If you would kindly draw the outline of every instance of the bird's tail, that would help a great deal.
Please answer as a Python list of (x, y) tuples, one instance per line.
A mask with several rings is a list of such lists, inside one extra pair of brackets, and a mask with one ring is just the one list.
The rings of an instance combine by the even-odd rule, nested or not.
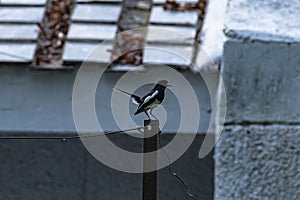
[(130, 96), (134, 95), (130, 93), (122, 90), (121, 89), (113, 88), (114, 91), (115, 89), (115, 91), (123, 93), (129, 96)]
[(125, 94), (131, 97), (132, 102), (135, 104), (140, 104), (142, 101), (140, 97), (136, 95), (122, 90), (115, 88), (112, 89), (114, 90), (121, 93)]

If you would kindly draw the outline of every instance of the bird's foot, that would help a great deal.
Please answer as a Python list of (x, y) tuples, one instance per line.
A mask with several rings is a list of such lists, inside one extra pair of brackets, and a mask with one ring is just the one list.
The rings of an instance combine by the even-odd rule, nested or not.
[(158, 119), (152, 112), (154, 110), (150, 109), (150, 115), (154, 117), (155, 120), (159, 120)]
[(150, 121), (151, 121), (151, 119), (148, 113), (146, 112), (148, 111), (144, 111)]

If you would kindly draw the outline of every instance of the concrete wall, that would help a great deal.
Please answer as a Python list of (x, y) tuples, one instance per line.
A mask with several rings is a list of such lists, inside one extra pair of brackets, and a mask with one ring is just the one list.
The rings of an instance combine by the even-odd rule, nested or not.
[[(64, 142), (60, 140), (26, 140), (0, 140), (0, 199), (13, 200), (38, 200), (42, 199), (47, 200), (94, 200), (98, 199), (113, 200), (119, 199), (130, 200), (140, 200), (142, 193), (142, 174), (130, 174), (114, 170), (102, 164), (90, 155), (79, 140), (68, 140)], [(213, 193), (213, 164), (212, 153), (204, 159), (198, 159), (197, 155), (203, 139), (204, 135), (198, 135), (190, 149), (177, 161), (173, 165), (175, 172), (179, 174), (190, 188), (190, 192), (196, 195), (200, 199), (208, 200), (212, 199)], [(186, 198), (185, 189), (177, 179), (169, 173), (168, 168), (158, 171), (158, 196), (160, 200), (168, 199), (181, 200)], [(120, 134), (112, 137), (125, 147), (138, 151), (142, 150), (142, 142), (137, 142), (132, 145), (124, 135)], [(163, 144), (172, 138), (173, 134), (163, 136)]]
[[(0, 85), (1, 89), (0, 108), (0, 131), (9, 131), (48, 132), (75, 133), (75, 128), (72, 113), (72, 90), (77, 70), (63, 71), (39, 71), (29, 70), (27, 65), (18, 67), (11, 65), (2, 64), (0, 67)], [(124, 73), (114, 72), (107, 72), (102, 78), (97, 90), (95, 106), (99, 117), (104, 129), (108, 131), (112, 131), (119, 130), (114, 122), (110, 106), (113, 88), (117, 81)], [(201, 119), (198, 132), (205, 133), (209, 124), (211, 107), (210, 102), (210, 97), (206, 86), (200, 74), (193, 74), (189, 72), (183, 72), (183, 74), (193, 87), (199, 101), (199, 107), (201, 114)], [(167, 91), (163, 105), (168, 112), (168, 120), (163, 130), (167, 132), (176, 132), (178, 128), (178, 124), (170, 122), (178, 122), (180, 119), (180, 111), (178, 101), (174, 100), (176, 98), (172, 92)], [(142, 114), (134, 117), (136, 123), (143, 124), (146, 115)], [(153, 86), (149, 85), (150, 86), (142, 88), (137, 92), (142, 95), (149, 91)], [(134, 104), (128, 104), (128, 101), (123, 104), (114, 106), (130, 106), (132, 114), (136, 108)], [(208, 73), (212, 80), (218, 77), (213, 73)], [(135, 72), (137, 76), (142, 72)], [(185, 90), (184, 86), (178, 90)]]
[[(92, 157), (78, 139), (64, 141), (44, 139), (37, 140), (27, 139), (0, 139), (0, 199), (12, 200), (16, 199), (27, 200), (51, 200), (55, 199), (74, 200), (116, 199), (133, 200), (141, 199), (142, 175), (125, 173), (114, 170), (104, 165)], [(0, 137), (13, 136), (21, 137), (68, 136), (76, 135), (72, 114), (72, 89), (76, 71), (39, 71), (29, 70), (27, 65), (19, 66), (1, 64), (0, 69), (0, 89), (1, 93), (0, 104)], [(199, 134), (190, 148), (173, 166), (174, 171), (179, 174), (190, 188), (190, 192), (196, 194), (198, 198), (208, 200), (213, 198), (213, 152), (203, 159), (198, 159), (198, 152), (205, 135), (210, 117), (210, 98), (205, 85), (201, 78), (197, 75), (186, 72), (185, 75), (194, 87), (199, 99), (201, 114), (201, 120), (199, 130)], [(110, 97), (114, 83), (123, 73), (107, 72), (101, 83), (102, 93), (97, 92), (96, 108), (107, 114), (108, 118), (100, 118), (107, 131), (119, 130), (110, 118)], [(158, 181), (159, 185), (158, 193), (159, 199), (186, 199), (185, 189), (177, 179), (170, 175), (169, 170), (166, 168), (159, 171)], [(115, 139), (116, 143), (121, 146), (137, 152), (142, 150), (141, 140), (130, 141), (123, 133), (110, 137)], [(178, 104), (171, 98), (173, 93), (168, 93), (163, 105), (171, 112), (167, 114), (171, 122), (180, 120), (178, 110), (173, 108)], [(162, 145), (173, 138), (178, 124), (167, 122), (163, 130), (164, 135)], [(137, 123), (143, 124), (144, 114), (137, 117)], [(146, 87), (139, 92), (145, 92)]]
[(300, 109), (299, 105), (300, 99), (300, 47), (299, 20), (300, 15), (297, 10), (300, 6), (299, 1), (275, 1), (264, 0), (254, 1), (250, 0), (238, 1), (228, 1), (226, 17), (225, 32), (227, 38), (224, 45), (223, 62), (223, 79), (225, 83), (227, 100), (227, 116), (224, 131), (215, 149), (215, 200), (240, 199), (299, 199), (300, 193), (300, 150), (299, 146), (300, 126)]

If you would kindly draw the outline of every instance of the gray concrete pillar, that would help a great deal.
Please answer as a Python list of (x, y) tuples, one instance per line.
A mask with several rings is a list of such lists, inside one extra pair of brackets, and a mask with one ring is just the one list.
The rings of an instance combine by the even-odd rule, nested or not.
[(227, 103), (227, 115), (223, 133), (215, 149), (215, 200), (240, 199), (299, 199), (300, 193), (300, 138), (300, 91), (300, 40), (299, 23), (300, 13), (296, 11), (300, 6), (299, 1), (293, 0), (288, 2), (263, 0), (255, 1), (249, 0), (237, 1), (229, 0), (227, 7), (225, 29), (226, 41), (224, 45), (223, 62), (223, 77), (226, 89)]

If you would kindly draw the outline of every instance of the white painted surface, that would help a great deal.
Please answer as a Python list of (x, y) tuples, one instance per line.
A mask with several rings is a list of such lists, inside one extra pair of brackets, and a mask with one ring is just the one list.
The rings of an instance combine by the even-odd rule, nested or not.
[(223, 32), (224, 26), (225, 15), (227, 0), (210, 0), (208, 4), (205, 18), (203, 26), (201, 32), (200, 36), (201, 42), (201, 48), (200, 48), (195, 61), (195, 64), (198, 69), (206, 69), (210, 68), (212, 69), (216, 69), (214, 65), (220, 63), (222, 58), (223, 48), (225, 37)]
[(254, 40), (272, 41), (281, 42), (300, 42), (300, 0), (291, 0), (287, 1), (277, 0), (229, 0), (227, 11), (226, 22), (226, 30), (227, 34), (237, 37), (246, 38)]

